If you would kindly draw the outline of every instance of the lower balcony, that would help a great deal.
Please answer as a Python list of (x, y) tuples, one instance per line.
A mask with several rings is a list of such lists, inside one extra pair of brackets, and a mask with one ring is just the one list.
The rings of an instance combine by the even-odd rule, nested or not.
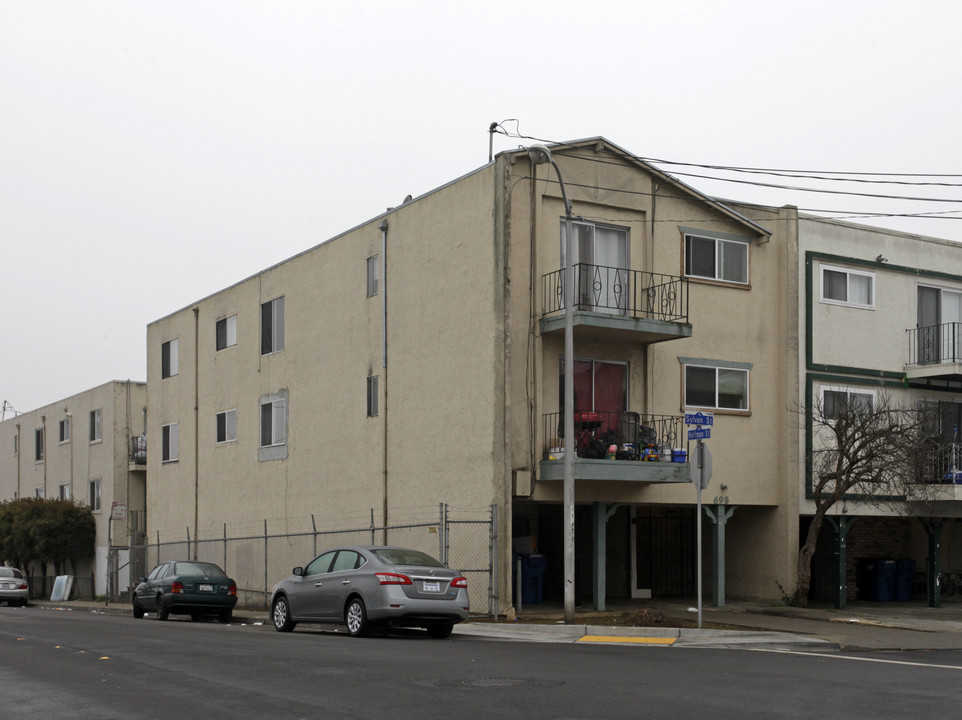
[(593, 412), (575, 412), (574, 420), (575, 438), (568, 444), (564, 437), (564, 418), (562, 413), (553, 413), (543, 416), (543, 436), (546, 440), (540, 465), (539, 479), (543, 481), (563, 481), (564, 455), (570, 446), (575, 450), (574, 469), (575, 479), (591, 481), (615, 481), (639, 483), (687, 483), (691, 481), (687, 442), (684, 438), (684, 420), (683, 416), (646, 415), (635, 412)]

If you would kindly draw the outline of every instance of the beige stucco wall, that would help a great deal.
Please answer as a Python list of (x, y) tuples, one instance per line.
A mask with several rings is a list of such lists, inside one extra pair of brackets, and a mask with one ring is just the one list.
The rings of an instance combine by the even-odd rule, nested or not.
[[(137, 382), (113, 381), (40, 408), (19, 414), (0, 423), (0, 500), (10, 500), (16, 497), (35, 497), (38, 489), (49, 499), (58, 499), (61, 485), (69, 486), (71, 498), (78, 503), (89, 504), (89, 483), (93, 480), (101, 480), (101, 508), (93, 512), (96, 523), (95, 557), (75, 570), (80, 576), (94, 572), (96, 593), (103, 594), (106, 588), (108, 532), (113, 545), (127, 545), (130, 535), (131, 512), (144, 511), (144, 472), (129, 469), (129, 440), (143, 430), (143, 409), (146, 405), (146, 384)], [(90, 442), (90, 412), (101, 409), (102, 440)], [(45, 451), (43, 461), (35, 461), (35, 433), (36, 429), (45, 429)], [(126, 520), (115, 519), (108, 529), (113, 502), (125, 503), (128, 511)], [(70, 421), (70, 440), (59, 442), (59, 423), (68, 417)], [(14, 436), (19, 435), (19, 453), (14, 455)]]

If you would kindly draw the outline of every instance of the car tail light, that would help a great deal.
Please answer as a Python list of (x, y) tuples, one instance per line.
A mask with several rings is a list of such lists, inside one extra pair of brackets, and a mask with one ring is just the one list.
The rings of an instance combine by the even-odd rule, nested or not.
[(28, 589), (28, 586), (26, 582), (24, 582), (20, 584), (17, 589), (24, 590)]
[(236, 596), (237, 594), (237, 589), (236, 584), (233, 583), (232, 582), (228, 588), (228, 595), (231, 596)]
[(183, 593), (183, 586), (182, 582), (176, 581), (171, 584), (171, 593)]
[(379, 585), (411, 585), (412, 583), (411, 579), (403, 574), (389, 573), (376, 573), (375, 576), (379, 581)]
[(463, 576), (461, 576), (456, 578), (451, 581), (451, 587), (460, 588), (467, 588), (467, 579)]

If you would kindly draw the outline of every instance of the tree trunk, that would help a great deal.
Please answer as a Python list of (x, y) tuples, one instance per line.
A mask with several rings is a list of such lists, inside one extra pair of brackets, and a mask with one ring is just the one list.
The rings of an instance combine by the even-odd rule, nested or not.
[(826, 511), (820, 507), (817, 507), (808, 530), (805, 541), (799, 551), (797, 575), (797, 587), (794, 599), (797, 605), (801, 607), (807, 607), (808, 597), (811, 581), (811, 564)]

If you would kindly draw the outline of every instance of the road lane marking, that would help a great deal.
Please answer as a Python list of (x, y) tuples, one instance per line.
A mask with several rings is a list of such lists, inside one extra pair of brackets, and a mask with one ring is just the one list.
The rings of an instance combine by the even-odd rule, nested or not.
[(836, 654), (816, 653), (778, 649), (770, 649), (758, 648), (753, 651), (760, 652), (765, 652), (827, 658), (852, 660), (855, 661), (931, 668), (945, 669), (962, 671), (962, 666), (952, 665), (934, 664), (910, 661), (862, 657)]

